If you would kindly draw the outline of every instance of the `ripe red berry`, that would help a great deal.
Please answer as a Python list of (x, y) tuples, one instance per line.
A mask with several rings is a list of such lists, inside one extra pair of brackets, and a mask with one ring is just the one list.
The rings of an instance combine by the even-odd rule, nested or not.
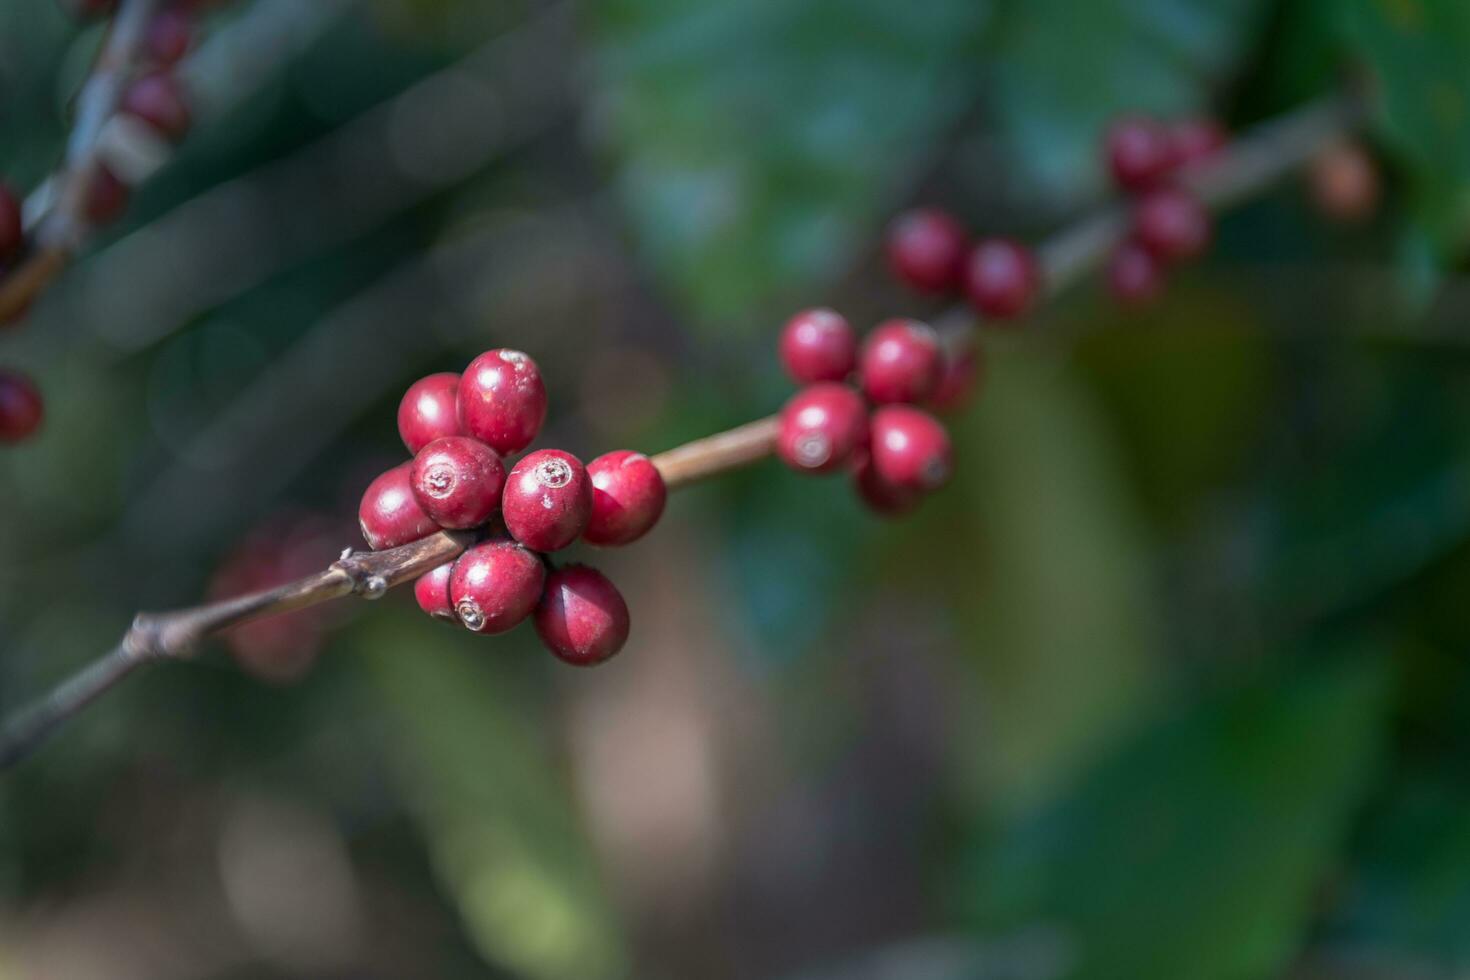
[(502, 511), (506, 527), (515, 539), (534, 551), (545, 552), (556, 551), (572, 543), (587, 527), (593, 507), (592, 484), (581, 462), (572, 454), (552, 448), (531, 453), (519, 460), (511, 472), (503, 494)]
[(890, 226), (887, 237), (887, 254), (891, 268), (901, 280), (915, 289), (926, 292), (944, 292), (957, 286), (963, 268), (967, 239), (965, 229), (953, 216), (941, 210), (927, 208), (913, 210), (900, 215)]
[(790, 467), (798, 472), (827, 473), (841, 469), (849, 462), (854, 452), (864, 447), (868, 437), (867, 407), (860, 395), (847, 386), (831, 382), (810, 385), (792, 397), (782, 409), (776, 447), (777, 455)]
[(417, 503), (410, 486), (412, 463), (405, 462), (380, 475), (368, 487), (363, 496), (359, 510), (359, 523), (364, 537), (371, 549), (380, 550), (399, 546), (425, 537), (439, 528)]
[(981, 242), (971, 251), (966, 263), (964, 278), (965, 290), (973, 306), (984, 316), (1000, 319), (1017, 318), (1029, 308), (1040, 287), (1040, 269), (1031, 251), (1020, 243), (1007, 239), (989, 239)]
[(1371, 215), (1377, 207), (1380, 191), (1378, 168), (1366, 150), (1357, 142), (1343, 141), (1323, 150), (1311, 161), (1308, 172), (1309, 186), (1313, 200), (1321, 212), (1331, 219), (1346, 223), (1362, 221)]
[(29, 378), (17, 372), (0, 369), (0, 443), (13, 444), (26, 440), (39, 428), (44, 416), (44, 404), (40, 392)]
[(450, 599), (459, 621), (469, 630), (490, 634), (504, 633), (517, 625), (532, 613), (542, 593), (546, 575), (542, 560), (529, 550), (508, 539), (496, 539), (472, 546), (454, 563), (449, 583)]
[(169, 72), (153, 72), (139, 78), (131, 84), (122, 97), (120, 104), (120, 111), (136, 116), (148, 123), (164, 137), (176, 141), (185, 135), (191, 123), (191, 115), (177, 79)]
[(857, 338), (848, 320), (831, 309), (813, 309), (801, 312), (790, 319), (783, 329), (779, 343), (779, 353), (788, 375), (800, 385), (823, 381), (842, 381), (854, 370), (857, 356)]
[(148, 54), (155, 62), (168, 67), (179, 61), (187, 52), (192, 42), (192, 22), (188, 15), (181, 9), (165, 9), (154, 16), (148, 27), (145, 42)]
[(498, 349), (484, 352), (470, 363), (460, 380), (458, 406), (459, 418), (464, 432), (481, 440), (503, 456), (518, 452), (530, 444), (540, 431), (547, 410), (547, 397), (537, 364), (527, 355), (515, 350)]
[(926, 324), (909, 319), (892, 319), (879, 324), (868, 337), (862, 350), (859, 373), (863, 392), (875, 403), (922, 402), (934, 394), (942, 378), (943, 366), (943, 352), (936, 332)]
[(1155, 119), (1131, 115), (1117, 120), (1109, 127), (1105, 136), (1105, 148), (1112, 175), (1119, 186), (1130, 191), (1146, 189), (1167, 175), (1176, 163), (1174, 145), (1169, 130)]
[(918, 491), (932, 491), (943, 485), (951, 473), (951, 444), (944, 426), (926, 412), (907, 406), (885, 406), (875, 411), (872, 418), (871, 461), (878, 477), (896, 487)]
[(966, 407), (973, 398), (983, 372), (983, 364), (980, 350), (973, 343), (945, 358), (943, 375), (938, 390), (928, 403), (929, 409), (943, 414), (954, 413)]
[(498, 509), (506, 476), (504, 467), (499, 457), (485, 444), (466, 436), (449, 436), (435, 440), (420, 450), (413, 461), (410, 484), (415, 499), (424, 512), (441, 527), (453, 529), (470, 529), (485, 523)]
[(1169, 128), (1174, 166), (1190, 166), (1207, 160), (1226, 146), (1229, 141), (1229, 134), (1219, 121), (1208, 117), (1194, 117), (1174, 122)]
[(1114, 251), (1109, 260), (1106, 273), (1107, 282), (1110, 292), (1119, 302), (1129, 306), (1145, 305), (1155, 299), (1162, 289), (1163, 281), (1163, 270), (1160, 264), (1148, 250), (1135, 241), (1129, 239), (1120, 244)]
[(415, 598), (422, 611), (434, 618), (454, 622), (458, 621), (450, 596), (450, 579), (454, 566), (453, 562), (443, 564), (415, 580), (414, 591)]
[(608, 660), (622, 649), (629, 635), (630, 619), (627, 605), (617, 588), (601, 573), (583, 565), (570, 565), (551, 572), (535, 614), (534, 624), (543, 643), (559, 659), (576, 666), (589, 666)]
[(912, 510), (923, 497), (923, 491), (896, 485), (884, 479), (874, 468), (871, 453), (863, 453), (853, 469), (853, 480), (860, 499), (875, 513), (885, 516), (899, 516)]
[(459, 422), (457, 401), (460, 376), (450, 371), (426, 376), (413, 383), (406, 391), (399, 405), (397, 416), (398, 431), (405, 445), (411, 453), (416, 453), (435, 439), (464, 434)]
[(129, 188), (107, 167), (99, 164), (95, 169), (89, 182), (85, 207), (85, 214), (88, 220), (95, 225), (103, 225), (115, 220), (126, 208), (130, 194)]
[(1162, 262), (1174, 262), (1197, 257), (1207, 248), (1212, 235), (1210, 214), (1196, 196), (1179, 187), (1161, 187), (1145, 193), (1137, 202), (1133, 216), (1135, 237), (1141, 245)]
[(24, 241), (24, 235), (20, 200), (9, 185), (0, 184), (0, 260), (11, 258), (20, 251)]
[(654, 526), (665, 508), (667, 492), (662, 476), (646, 455), (620, 449), (597, 457), (586, 468), (593, 489), (591, 515), (582, 537), (591, 544), (605, 546), (627, 544), (641, 537)]

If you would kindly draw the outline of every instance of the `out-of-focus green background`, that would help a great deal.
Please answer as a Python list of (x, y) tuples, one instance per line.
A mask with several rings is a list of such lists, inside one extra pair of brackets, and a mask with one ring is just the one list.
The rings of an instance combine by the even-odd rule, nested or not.
[[(305, 524), (318, 562), (357, 540), (351, 515), (369, 477), (401, 458), (393, 409), (408, 382), (496, 345), (524, 348), (544, 366), (553, 402), (543, 441), (587, 456), (624, 446), (654, 451), (770, 411), (788, 395), (772, 347), (780, 322), (796, 308), (830, 302), (865, 327), (888, 315), (936, 311), (889, 282), (875, 251), (886, 217), (912, 201), (950, 206), (974, 228), (1039, 239), (1107, 193), (1095, 140), (1118, 111), (1216, 112), (1240, 128), (1358, 80), (1371, 95), (1386, 194), (1374, 220), (1331, 226), (1291, 182), (1223, 218), (1216, 250), (1144, 314), (1120, 314), (1094, 285), (1077, 290), (1015, 335), (985, 335), (990, 366), (984, 394), (956, 427), (958, 477), (911, 520), (887, 525), (863, 514), (842, 482), (800, 479), (772, 462), (675, 497), (659, 530), (626, 552), (589, 555), (629, 597), (634, 635), (618, 660), (584, 673), (553, 662), (528, 630), (486, 639), (428, 622), (405, 595), (340, 606), (284, 636), (324, 637), (316, 664), (292, 684), (264, 682), (217, 643), (198, 660), (135, 677), (0, 783), (0, 978), (480, 977), (579, 978), (1426, 978), (1462, 976), (1470, 955), (1470, 298), (1459, 256), (1470, 229), (1470, 11), (1461, 0), (617, 0), (579, 5), (441, 0), (242, 0), (215, 11), (184, 73), (199, 122), (180, 154), (0, 346), (0, 362), (32, 371), (50, 398), (43, 437), (0, 456), (0, 705), (15, 706), (111, 645), (136, 610), (194, 603), (227, 564)], [(0, 172), (27, 188), (55, 165), (68, 103), (99, 39), (44, 0), (0, 4)]]

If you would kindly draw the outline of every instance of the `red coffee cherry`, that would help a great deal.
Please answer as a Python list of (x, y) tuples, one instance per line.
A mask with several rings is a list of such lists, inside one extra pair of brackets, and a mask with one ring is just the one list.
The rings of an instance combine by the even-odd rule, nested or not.
[(24, 235), (20, 200), (11, 187), (6, 184), (0, 184), (0, 260), (9, 259), (19, 252), (24, 242)]
[(1162, 187), (1147, 192), (1137, 202), (1134, 213), (1134, 234), (1138, 242), (1161, 262), (1175, 262), (1197, 257), (1205, 251), (1212, 237), (1212, 225), (1209, 213), (1202, 203), (1192, 193), (1177, 187)]
[(859, 372), (863, 393), (875, 403), (922, 402), (934, 394), (942, 378), (943, 354), (937, 334), (930, 326), (914, 320), (892, 319), (879, 324), (868, 337), (862, 350)]
[(1380, 194), (1380, 185), (1378, 169), (1373, 159), (1360, 143), (1343, 140), (1320, 152), (1310, 163), (1308, 173), (1309, 187), (1313, 201), (1321, 212), (1331, 219), (1345, 223), (1355, 223), (1368, 218), (1376, 209)]
[(1168, 129), (1156, 120), (1140, 116), (1129, 116), (1117, 120), (1110, 125), (1105, 135), (1105, 149), (1112, 175), (1119, 186), (1131, 192), (1148, 188), (1167, 175), (1176, 163), (1174, 143)]
[(899, 279), (919, 291), (935, 293), (951, 290), (959, 283), (968, 242), (964, 227), (950, 214), (939, 209), (925, 208), (906, 212), (898, 216), (890, 226), (887, 235), (887, 254), (890, 266)]
[(796, 314), (784, 327), (779, 342), (780, 357), (789, 376), (800, 385), (821, 381), (842, 381), (854, 370), (857, 354), (857, 338), (848, 320), (831, 309), (812, 309)]
[(459, 418), (464, 433), (479, 439), (503, 456), (519, 452), (536, 439), (546, 415), (547, 397), (538, 367), (528, 355), (516, 350), (497, 349), (483, 353), (470, 363), (460, 381), (458, 406)]
[(972, 343), (961, 350), (945, 358), (945, 367), (938, 390), (928, 403), (929, 409), (942, 414), (949, 414), (961, 410), (971, 402), (978, 387), (983, 370), (983, 364), (979, 348)]
[(449, 436), (435, 440), (420, 450), (413, 462), (410, 478), (410, 485), (416, 501), (426, 514), (441, 527), (453, 529), (470, 529), (485, 523), (498, 509), (506, 477), (505, 469), (499, 457), (485, 444), (466, 436)]
[(415, 580), (414, 591), (415, 598), (421, 610), (433, 618), (458, 623), (458, 618), (454, 610), (450, 595), (450, 580), (455, 562), (444, 563)]
[(461, 376), (450, 371), (426, 376), (413, 383), (406, 391), (398, 407), (397, 420), (399, 434), (409, 451), (416, 454), (425, 446), (436, 439), (463, 434), (458, 418), (458, 390)]
[(179, 9), (165, 9), (154, 16), (147, 29), (145, 43), (148, 55), (156, 62), (165, 66), (171, 66), (180, 60), (188, 52), (193, 39), (192, 21), (186, 13)]
[(1162, 267), (1150, 252), (1137, 242), (1130, 239), (1123, 242), (1113, 252), (1109, 260), (1106, 272), (1107, 283), (1112, 296), (1125, 306), (1142, 306), (1154, 300), (1162, 290), (1164, 274)]
[(951, 470), (951, 444), (944, 426), (926, 412), (907, 406), (885, 406), (872, 413), (871, 461), (878, 477), (896, 487), (917, 491), (932, 491), (943, 485), (949, 477)]
[(664, 510), (667, 493), (662, 476), (646, 455), (620, 449), (597, 457), (586, 468), (592, 487), (592, 511), (583, 536), (589, 543), (602, 546), (625, 545), (641, 537), (655, 525)]
[(1218, 120), (1208, 117), (1195, 117), (1176, 121), (1168, 127), (1174, 166), (1191, 166), (1210, 159), (1229, 143), (1229, 133)]
[(174, 141), (180, 140), (188, 130), (191, 122), (191, 115), (177, 79), (170, 73), (159, 71), (142, 76), (131, 84), (121, 99), (119, 111), (136, 116), (148, 123), (165, 138)]
[(793, 470), (808, 473), (828, 473), (844, 468), (855, 452), (865, 446), (868, 436), (867, 406), (859, 394), (847, 386), (831, 382), (810, 385), (792, 397), (782, 409), (776, 449), (778, 456)]
[(130, 195), (130, 190), (108, 167), (98, 164), (90, 178), (84, 212), (88, 220), (95, 225), (104, 225), (116, 219), (126, 208)]
[(22, 442), (32, 436), (39, 427), (44, 417), (44, 404), (40, 392), (29, 378), (18, 372), (0, 369), (0, 443), (11, 444)]
[(970, 253), (964, 271), (964, 286), (971, 304), (984, 316), (997, 319), (1017, 318), (1029, 309), (1040, 287), (1040, 269), (1031, 251), (1020, 243), (1007, 239), (988, 239), (980, 242)]
[(524, 620), (532, 613), (542, 593), (546, 575), (542, 560), (529, 550), (507, 539), (496, 539), (471, 547), (454, 563), (449, 583), (449, 594), (456, 616), (465, 627), (476, 632), (495, 634), (506, 632)]
[(503, 494), (502, 511), (506, 526), (513, 537), (527, 547), (540, 552), (556, 551), (572, 543), (587, 527), (593, 507), (592, 484), (581, 462), (572, 454), (552, 448), (531, 453), (517, 462), (511, 472)]
[(363, 496), (359, 510), (359, 522), (364, 538), (372, 550), (381, 550), (399, 546), (424, 537), (438, 530), (438, 526), (417, 503), (410, 486), (412, 462), (405, 462), (380, 475), (368, 487)]
[(864, 452), (853, 469), (853, 482), (860, 498), (869, 509), (882, 516), (896, 517), (907, 513), (915, 508), (923, 496), (923, 491), (896, 485), (884, 479), (873, 466), (871, 454)]
[(602, 573), (583, 565), (570, 565), (553, 571), (547, 579), (545, 590), (535, 611), (534, 625), (543, 643), (559, 659), (576, 666), (590, 666), (609, 659), (621, 650), (629, 636), (630, 620), (627, 604), (617, 589)]

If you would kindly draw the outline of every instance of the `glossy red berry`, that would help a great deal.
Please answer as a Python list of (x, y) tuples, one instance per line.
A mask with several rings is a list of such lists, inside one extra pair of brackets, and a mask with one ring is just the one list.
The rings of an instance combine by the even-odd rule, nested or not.
[(878, 477), (896, 487), (917, 491), (932, 491), (943, 485), (951, 473), (951, 444), (944, 426), (926, 412), (907, 406), (884, 406), (874, 412), (871, 422), (871, 462)]
[(452, 529), (470, 529), (486, 523), (499, 507), (506, 474), (500, 458), (485, 444), (466, 436), (449, 436), (434, 440), (421, 450), (414, 459), (410, 477), (410, 485), (416, 501), (426, 514), (441, 527)]
[(789, 376), (800, 385), (821, 381), (842, 381), (855, 369), (857, 355), (857, 337), (848, 320), (831, 309), (811, 309), (797, 314), (788, 321), (782, 332), (779, 343), (780, 357)]
[(146, 51), (155, 63), (170, 67), (180, 60), (188, 51), (193, 39), (192, 21), (186, 13), (179, 9), (165, 9), (154, 16), (148, 27), (145, 39)]
[(629, 635), (630, 619), (627, 605), (617, 588), (601, 573), (583, 565), (570, 565), (554, 571), (548, 576), (544, 592), (536, 609), (534, 623), (542, 642), (559, 659), (576, 666), (589, 666), (608, 660), (622, 649)]
[(1211, 219), (1208, 211), (1195, 195), (1179, 187), (1162, 187), (1149, 191), (1139, 198), (1134, 211), (1134, 235), (1139, 243), (1161, 262), (1175, 262), (1197, 257), (1205, 251), (1212, 237)]
[(416, 453), (435, 439), (464, 434), (458, 419), (458, 390), (461, 376), (450, 371), (429, 375), (416, 381), (408, 388), (400, 402), (397, 414), (398, 431), (405, 445), (411, 453)]
[(1173, 163), (1177, 166), (1191, 166), (1208, 160), (1225, 147), (1229, 141), (1229, 133), (1219, 121), (1208, 117), (1192, 117), (1175, 122), (1169, 126)]
[(860, 498), (868, 508), (878, 514), (886, 516), (897, 516), (907, 513), (915, 508), (923, 496), (923, 491), (897, 485), (885, 480), (873, 467), (871, 453), (862, 453), (853, 469), (853, 482)]
[(1109, 127), (1105, 137), (1105, 148), (1112, 175), (1119, 186), (1130, 191), (1138, 191), (1153, 185), (1166, 176), (1176, 163), (1174, 144), (1169, 129), (1154, 119), (1131, 115), (1117, 120)]
[(667, 493), (662, 476), (646, 455), (620, 449), (597, 457), (586, 466), (592, 487), (592, 511), (583, 536), (589, 543), (602, 546), (625, 545), (641, 537), (655, 525), (664, 510)]
[(887, 236), (887, 255), (892, 270), (904, 282), (915, 289), (926, 292), (942, 292), (955, 288), (959, 282), (968, 241), (964, 227), (949, 213), (936, 209), (927, 208), (913, 210), (900, 215), (890, 226)]
[(966, 263), (964, 278), (965, 290), (972, 305), (984, 316), (997, 319), (1017, 318), (1029, 309), (1040, 287), (1040, 269), (1031, 251), (1020, 243), (1007, 239), (989, 239), (981, 242), (971, 251)]
[(1308, 173), (1309, 186), (1314, 203), (1322, 213), (1331, 219), (1345, 223), (1354, 223), (1368, 218), (1376, 209), (1380, 195), (1380, 183), (1377, 165), (1367, 151), (1357, 142), (1342, 141), (1319, 153), (1310, 163)]
[(130, 195), (129, 188), (106, 166), (98, 165), (92, 175), (87, 192), (85, 214), (88, 220), (96, 225), (104, 225), (116, 219), (126, 208)]
[(20, 250), (24, 241), (21, 206), (20, 200), (11, 187), (0, 183), (0, 260), (8, 259), (16, 255)]
[(1143, 246), (1130, 239), (1120, 244), (1109, 258), (1106, 275), (1109, 291), (1119, 302), (1129, 306), (1145, 305), (1155, 299), (1162, 290), (1164, 271), (1158, 260)]
[(177, 79), (170, 72), (155, 72), (140, 77), (129, 86), (120, 101), (120, 111), (133, 115), (147, 122), (165, 138), (176, 141), (182, 138), (188, 130), (191, 122), (191, 115)]
[(372, 550), (381, 550), (399, 546), (424, 537), (438, 530), (438, 526), (417, 503), (410, 487), (411, 462), (405, 462), (382, 474), (369, 485), (362, 499), (359, 510), (359, 522), (364, 538)]
[(415, 599), (422, 611), (434, 618), (454, 622), (459, 622), (450, 597), (450, 580), (454, 565), (453, 561), (439, 566), (428, 573), (421, 576), (415, 581), (414, 590)]
[(511, 472), (503, 494), (502, 511), (506, 527), (515, 539), (534, 551), (551, 552), (566, 547), (578, 538), (587, 527), (593, 507), (592, 484), (582, 463), (572, 454), (552, 448), (531, 453), (519, 460)]
[(484, 352), (470, 363), (460, 380), (458, 406), (460, 423), (465, 433), (481, 440), (503, 456), (519, 452), (536, 439), (546, 415), (547, 399), (545, 388), (537, 365), (527, 354), (509, 349), (498, 349)]
[(546, 575), (542, 560), (529, 550), (510, 540), (496, 539), (472, 546), (454, 563), (449, 583), (449, 595), (457, 618), (467, 629), (488, 634), (505, 633), (532, 614), (542, 593)]
[(27, 440), (39, 428), (44, 416), (44, 404), (41, 394), (32, 381), (24, 375), (10, 370), (0, 370), (0, 443), (12, 444)]
[(938, 389), (927, 405), (931, 410), (944, 414), (960, 411), (972, 401), (981, 379), (984, 367), (981, 352), (974, 344), (968, 344), (965, 348), (946, 357), (942, 378)]
[(868, 436), (867, 406), (859, 394), (847, 386), (831, 382), (810, 385), (792, 397), (781, 410), (776, 453), (789, 467), (800, 472), (819, 474), (833, 472), (847, 465), (854, 453), (865, 446)]
[(864, 394), (875, 403), (915, 403), (924, 401), (933, 395), (941, 381), (943, 369), (943, 353), (938, 336), (932, 328), (920, 322), (906, 319), (892, 319), (879, 324), (866, 339), (861, 355), (859, 375)]

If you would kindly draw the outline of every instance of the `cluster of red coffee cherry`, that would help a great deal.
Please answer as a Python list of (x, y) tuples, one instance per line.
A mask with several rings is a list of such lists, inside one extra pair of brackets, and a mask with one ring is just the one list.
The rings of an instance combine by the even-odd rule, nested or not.
[(536, 363), (523, 352), (499, 348), (479, 355), (462, 374), (440, 373), (418, 380), (405, 393), (398, 410), (398, 432), (414, 458), (382, 474), (369, 485), (359, 508), (360, 527), (369, 546), (377, 550), (409, 543), (441, 529), (483, 531), (485, 537), (455, 560), (419, 578), (414, 596), (425, 613), (481, 633), (499, 634), (531, 617), (544, 644), (559, 658), (576, 665), (596, 664), (616, 654), (628, 637), (630, 613), (618, 589), (600, 572), (581, 564), (554, 567), (547, 556), (581, 539), (599, 546), (623, 545), (640, 538), (656, 523), (664, 508), (667, 491), (660, 473), (647, 456), (629, 451), (608, 452), (585, 466), (576, 456), (558, 449), (539, 449), (522, 456), (507, 472), (503, 459), (525, 450), (539, 434), (547, 409), (546, 390)]
[[(193, 44), (193, 12), (205, 4), (200, 0), (177, 0), (154, 15), (145, 34), (138, 73), (123, 92), (118, 107), (119, 114), (136, 118), (161, 138), (174, 143), (184, 137), (192, 121), (189, 107), (173, 70)], [(39, 389), (27, 375), (11, 369), (0, 369), (0, 445), (21, 442), (35, 433), (44, 418), (44, 403)], [(129, 198), (128, 184), (101, 161), (89, 176), (83, 216), (95, 227), (119, 218)], [(27, 241), (22, 220), (21, 195), (8, 183), (0, 182), (0, 280), (25, 259), (31, 243)], [(71, 5), (75, 13), (86, 16), (108, 13), (115, 4), (109, 0), (85, 0)], [(11, 323), (24, 317), (25, 308), (12, 314)]]

